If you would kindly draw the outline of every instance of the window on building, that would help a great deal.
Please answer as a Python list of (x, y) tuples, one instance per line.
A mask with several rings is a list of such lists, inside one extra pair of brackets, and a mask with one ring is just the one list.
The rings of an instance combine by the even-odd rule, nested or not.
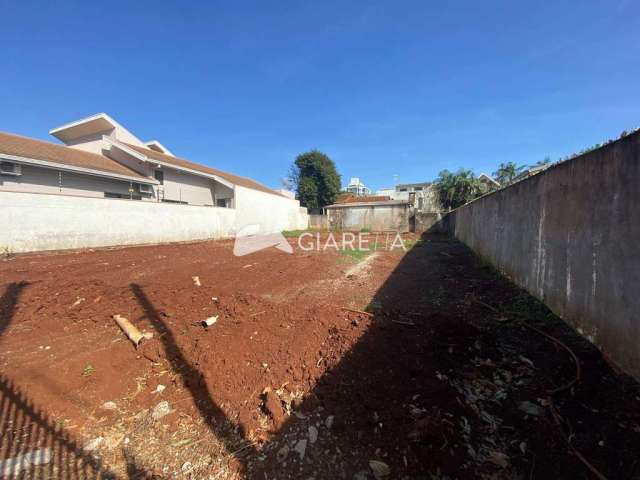
[(402, 192), (407, 192), (407, 188), (400, 188), (399, 191)]
[(0, 174), (5, 175), (10, 175), (17, 176), (21, 175), (21, 165), (12, 162), (2, 161), (0, 164)]
[(107, 198), (128, 199), (136, 200), (140, 200), (142, 199), (141, 195), (132, 194), (134, 195), (109, 192), (104, 192), (104, 197)]
[(225, 208), (229, 208), (230, 200), (231, 199), (222, 198), (220, 198), (216, 200), (216, 206), (218, 207)]
[(422, 210), (424, 202), (424, 198), (420, 197), (418, 199), (418, 209), (421, 210)]
[(415, 187), (415, 191), (422, 191), (423, 189), (423, 187)]
[(164, 183), (164, 172), (161, 170), (155, 170), (154, 173), (154, 177), (162, 186)]

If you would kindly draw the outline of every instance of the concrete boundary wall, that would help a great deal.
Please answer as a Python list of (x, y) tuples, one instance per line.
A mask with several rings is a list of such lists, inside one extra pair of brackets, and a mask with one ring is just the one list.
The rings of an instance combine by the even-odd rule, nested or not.
[(640, 133), (635, 133), (589, 153), (551, 167), (547, 171), (465, 205), (445, 217), (441, 225), (518, 284), (530, 292), (597, 346), (609, 358), (636, 379), (640, 379)]
[(235, 228), (236, 212), (232, 209), (123, 200), (12, 192), (0, 192), (0, 251), (5, 248), (17, 253), (22, 252), (170, 242), (221, 238), (231, 236)]
[(308, 216), (306, 208), (301, 208), (298, 201), (271, 194), (238, 187), (236, 192), (237, 208), (224, 208), (89, 197), (0, 191), (0, 253), (5, 250), (17, 253), (24, 252), (172, 242), (225, 238), (232, 237), (246, 225), (258, 225), (257, 232), (264, 234), (287, 230), (306, 229), (308, 225)]
[(240, 186), (236, 186), (235, 191), (236, 228), (239, 232), (243, 227), (259, 225), (259, 233), (264, 234), (279, 232), (285, 230), (296, 230), (308, 228), (309, 220), (306, 208), (301, 208), (299, 201), (279, 195), (271, 194)]

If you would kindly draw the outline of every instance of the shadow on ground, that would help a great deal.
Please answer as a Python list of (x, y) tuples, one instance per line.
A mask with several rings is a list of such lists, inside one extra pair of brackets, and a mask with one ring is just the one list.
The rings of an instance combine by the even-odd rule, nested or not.
[[(345, 330), (365, 323), (368, 327), (357, 343), (333, 368), (329, 369), (288, 420), (261, 449), (246, 442), (240, 428), (233, 437), (219, 427), (230, 423), (208, 390), (204, 375), (184, 357), (171, 331), (140, 285), (132, 284), (130, 288), (147, 317), (155, 327), (165, 356), (195, 401), (203, 421), (223, 442), (227, 452), (238, 452), (246, 479), (344, 479), (391, 478), (590, 478), (589, 466), (610, 478), (638, 478), (637, 460), (640, 455), (640, 420), (637, 383), (615, 375), (596, 350), (538, 302), (477, 259), (465, 246), (448, 238), (428, 233), (408, 252), (371, 301), (367, 314), (336, 310), (334, 314), (349, 317)], [(92, 456), (80, 448), (63, 429), (30, 403), (8, 380), (0, 381), (2, 400), (2, 459), (49, 446), (55, 458), (49, 465), (32, 469), (24, 478), (107, 478), (111, 474)], [(553, 397), (558, 412), (551, 413), (548, 390), (571, 380), (576, 372), (570, 356), (553, 342), (523, 326), (526, 321), (565, 343), (578, 356), (584, 375), (574, 387)], [(11, 285), (2, 299), (0, 327), (6, 330), (23, 286)], [(148, 477), (127, 451), (123, 453), (129, 463), (128, 478)], [(335, 328), (329, 334), (337, 338), (346, 331)], [(19, 442), (20, 435), (30, 439), (28, 444)]]
[[(43, 408), (37, 405), (10, 379), (0, 374), (0, 458), (5, 459), (0, 462), (0, 478), (41, 479), (99, 479), (116, 478), (115, 474), (105, 467), (101, 461), (83, 448), (64, 427), (49, 416)], [(0, 335), (10, 326), (22, 292), (30, 285), (25, 282), (10, 284), (0, 299)], [(137, 474), (128, 478), (142, 478), (147, 476), (146, 472), (132, 465), (136, 470)]]
[[(405, 256), (367, 307), (371, 315), (344, 312), (355, 322), (369, 322), (367, 331), (347, 355), (321, 378), (300, 409), (259, 454), (253, 453), (245, 459), (249, 478), (355, 479), (380, 478), (430, 479), (465, 478), (591, 478), (596, 470), (609, 478), (638, 478), (637, 459), (640, 449), (640, 415), (638, 411), (638, 385), (631, 380), (616, 376), (597, 351), (539, 302), (483, 263), (465, 245), (444, 236), (427, 233)], [(548, 391), (575, 378), (576, 369), (569, 354), (555, 343), (524, 326), (526, 322), (563, 341), (578, 356), (584, 375), (574, 387), (553, 397), (556, 410), (552, 415)]]

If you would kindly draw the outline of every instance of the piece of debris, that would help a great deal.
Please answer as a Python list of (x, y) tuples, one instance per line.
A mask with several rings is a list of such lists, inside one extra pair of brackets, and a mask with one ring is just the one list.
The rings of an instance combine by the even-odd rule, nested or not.
[(117, 409), (117, 405), (116, 403), (112, 401), (108, 401), (103, 404), (102, 407), (105, 410), (115, 410)]
[(201, 284), (200, 280), (198, 276), (194, 276), (193, 275), (192, 280), (195, 286), (200, 287), (201, 285)]
[(299, 454), (301, 462), (303, 460), (306, 452), (307, 442), (306, 438), (298, 441), (294, 448), (295, 451)]
[(86, 298), (78, 297), (77, 296), (77, 300), (69, 307), (72, 308), (73, 308), (77, 306), (86, 300), (84, 299)]
[(501, 452), (495, 451), (490, 451), (486, 460), (502, 468), (507, 468), (509, 465), (509, 457), (505, 454)]
[(275, 428), (279, 429), (285, 420), (285, 414), (282, 407), (282, 403), (278, 395), (269, 388), (267, 388), (263, 393), (263, 402), (262, 407), (264, 412), (272, 418)]
[(527, 401), (523, 401), (519, 403), (518, 408), (525, 413), (529, 415), (534, 416), (540, 417), (545, 416), (545, 410), (541, 407), (531, 402)]
[(357, 472), (356, 472), (353, 477), (353, 480), (368, 480), (371, 478), (369, 472), (370, 471), (362, 470)]
[(152, 417), (154, 420), (158, 420), (171, 413), (170, 404), (166, 401), (160, 401), (154, 408), (152, 412)]
[(243, 267), (241, 268), (246, 268), (253, 267), (253, 264), (251, 263), (247, 265), (246, 265)]
[(331, 429), (333, 425), (334, 420), (334, 416), (332, 415), (330, 416), (328, 416), (325, 421), (325, 425), (327, 429)]
[(276, 456), (278, 462), (280, 463), (284, 461), (287, 457), (289, 453), (289, 447), (286, 445), (279, 449)]
[(104, 441), (104, 437), (100, 436), (95, 438), (86, 443), (82, 450), (89, 451), (93, 451), (100, 447)]
[(52, 456), (52, 450), (49, 448), (42, 448), (15, 457), (0, 461), (0, 477), (6, 477), (17, 478), (19, 473), (23, 470), (28, 469), (33, 466), (45, 465), (51, 462)]
[(535, 368), (534, 363), (529, 359), (528, 358), (521, 355), (518, 356), (518, 357), (520, 361), (527, 364), (528, 365), (532, 368)]
[(383, 479), (389, 476), (391, 472), (390, 467), (385, 463), (381, 461), (374, 460), (369, 461), (369, 465), (374, 475), (377, 480)]
[(212, 297), (212, 301), (215, 303), (218, 303), (219, 300), (218, 297)]
[(309, 439), (309, 443), (313, 444), (317, 441), (318, 437), (318, 431), (316, 427), (314, 426), (309, 426), (308, 429)]
[(152, 391), (152, 393), (162, 393), (164, 391), (166, 387), (164, 385), (160, 384), (158, 384), (155, 390)]
[(118, 325), (121, 329), (134, 344), (137, 348), (140, 343), (144, 337), (142, 333), (126, 318), (118, 314), (113, 316), (114, 319)]
[(143, 333), (142, 334), (144, 339), (147, 340), (151, 340), (153, 337), (153, 332), (145, 332)]
[(182, 473), (186, 475), (187, 474), (193, 469), (193, 466), (191, 462), (187, 461), (181, 466), (181, 469)]
[(361, 310), (353, 309), (345, 307), (341, 307), (341, 309), (346, 311), (362, 315), (370, 317), (374, 317), (374, 314), (369, 312), (366, 312)]
[(392, 323), (393, 323), (405, 326), (412, 326), (412, 327), (416, 325), (414, 322), (407, 321), (395, 320), (391, 319)]
[(205, 319), (201, 321), (202, 326), (207, 327), (208, 327), (216, 323), (218, 319), (218, 317), (217, 315)]

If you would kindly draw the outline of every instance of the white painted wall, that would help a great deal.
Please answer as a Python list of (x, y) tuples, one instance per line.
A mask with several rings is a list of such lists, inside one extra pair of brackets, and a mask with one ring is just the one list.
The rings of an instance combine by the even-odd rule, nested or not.
[(162, 186), (164, 189), (164, 198), (168, 200), (189, 202), (189, 204), (210, 206), (214, 205), (213, 191), (215, 181), (209, 178), (193, 175), (168, 168), (163, 168), (164, 176), (164, 183)]
[(300, 208), (297, 201), (238, 186), (240, 207), (236, 209), (100, 198), (19, 192), (0, 191), (0, 249), (7, 248), (14, 253), (22, 252), (172, 242), (233, 237), (242, 226), (258, 224), (260, 233), (272, 233), (284, 230), (306, 229), (308, 225), (308, 216), (305, 208)]
[(123, 200), (26, 193), (0, 192), (0, 248), (8, 248), (13, 252), (21, 252), (169, 242), (196, 240), (228, 237), (233, 235), (237, 213), (232, 209)]
[(236, 232), (247, 225), (260, 225), (260, 234), (273, 233), (285, 230), (307, 229), (309, 220), (306, 208), (300, 208), (299, 201), (268, 193), (239, 186), (236, 186)]

